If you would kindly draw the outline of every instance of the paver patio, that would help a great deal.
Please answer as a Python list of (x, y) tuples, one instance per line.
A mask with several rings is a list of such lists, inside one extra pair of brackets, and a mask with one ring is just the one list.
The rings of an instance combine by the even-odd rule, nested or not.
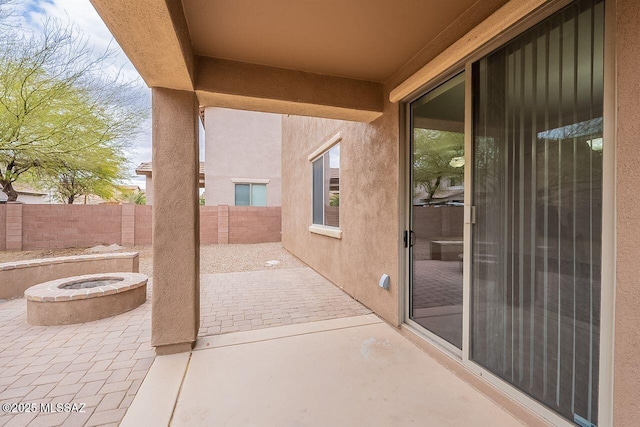
[[(26, 322), (26, 301), (22, 299), (0, 302), (0, 403), (87, 403), (83, 413), (48, 413), (0, 414), (0, 426), (51, 425), (85, 426), (119, 424), (156, 356), (150, 344), (150, 297), (152, 289), (150, 284), (148, 301), (135, 310), (115, 317), (77, 325), (47, 327), (31, 326)], [(201, 275), (201, 336), (352, 316), (371, 312), (308, 267), (288, 269)]]
[(371, 312), (309, 267), (268, 271), (242, 272), (208, 275), (203, 275), (201, 285), (201, 319), (200, 336), (242, 331), (367, 314)]

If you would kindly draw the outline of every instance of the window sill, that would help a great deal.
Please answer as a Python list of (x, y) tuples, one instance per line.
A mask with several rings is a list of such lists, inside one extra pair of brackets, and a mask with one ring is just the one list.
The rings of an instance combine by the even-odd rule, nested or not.
[(342, 232), (339, 228), (319, 225), (313, 225), (309, 226), (310, 233), (318, 234), (337, 239), (342, 239)]
[(232, 183), (247, 184), (268, 184), (270, 183), (270, 179), (263, 179), (243, 178), (231, 178)]

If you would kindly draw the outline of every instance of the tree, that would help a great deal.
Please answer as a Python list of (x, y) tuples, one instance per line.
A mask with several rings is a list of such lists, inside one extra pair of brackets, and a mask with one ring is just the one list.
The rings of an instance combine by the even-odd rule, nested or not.
[[(94, 54), (86, 38), (75, 34), (72, 27), (64, 27), (53, 21), (46, 21), (41, 36), (23, 37), (8, 36), (1, 41), (0, 62), (0, 184), (11, 202), (18, 198), (12, 184), (23, 175), (36, 175), (41, 178), (48, 176), (61, 181), (83, 177), (85, 182), (93, 175), (101, 177), (104, 185), (104, 164), (90, 165), (92, 159), (100, 162), (104, 160), (90, 155), (105, 146), (107, 150), (121, 150), (136, 133), (140, 123), (148, 113), (147, 101), (137, 82), (124, 82), (119, 75), (108, 75), (103, 72), (113, 54), (111, 50), (99, 55)], [(124, 158), (120, 152), (115, 158)], [(100, 188), (100, 181), (94, 187)]]
[(72, 158), (62, 158), (57, 165), (53, 165), (42, 174), (36, 172), (37, 186), (50, 190), (57, 198), (65, 203), (72, 204), (80, 196), (96, 195), (105, 200), (111, 200), (116, 194), (116, 188), (119, 181), (126, 178), (126, 168), (127, 161), (119, 147), (110, 145), (101, 144), (89, 147)]
[(16, 0), (0, 0), (0, 27), (7, 26), (9, 25), (9, 19), (15, 15), (15, 10), (9, 6), (11, 6), (16, 3)]
[(443, 178), (463, 177), (464, 167), (454, 167), (451, 160), (464, 155), (464, 135), (460, 133), (417, 128), (414, 132), (413, 177), (415, 186), (423, 188), (427, 193), (427, 203), (431, 200), (440, 186)]
[(125, 188), (121, 188), (120, 191), (121, 195), (120, 199), (124, 202), (129, 203), (140, 205), (146, 204), (146, 196), (145, 192), (138, 189), (134, 190), (129, 189)]

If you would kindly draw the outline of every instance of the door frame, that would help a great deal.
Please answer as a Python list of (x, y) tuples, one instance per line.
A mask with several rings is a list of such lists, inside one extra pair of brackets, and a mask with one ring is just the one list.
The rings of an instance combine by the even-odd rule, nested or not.
[(453, 344), (422, 326), (410, 318), (411, 308), (411, 286), (413, 264), (411, 246), (403, 247), (406, 268), (405, 275), (403, 318), (400, 320), (416, 333), (460, 361), (464, 360), (465, 339), (465, 304), (464, 300), (466, 293), (464, 282), (464, 276), (467, 271), (467, 251), (472, 247), (467, 244), (466, 207), (468, 203), (467, 177), (469, 165), (467, 157), (468, 144), (472, 141), (467, 136), (468, 107), (467, 102), (468, 97), (467, 93), (469, 81), (466, 67), (457, 67), (429, 83), (428, 89), (420, 92), (405, 102), (404, 112), (406, 133), (405, 151), (404, 155), (405, 163), (405, 186), (403, 190), (406, 209), (405, 222), (406, 226), (402, 229), (410, 230), (412, 224), (413, 202), (412, 179), (413, 142), (412, 121), (410, 104), (414, 101), (464, 72), (465, 76), (465, 127), (464, 148), (465, 152), (464, 181), (464, 187), (465, 221), (463, 237), (463, 320), (462, 349), (458, 348)]
[[(533, 11), (529, 11), (501, 34), (472, 52), (462, 53), (459, 60), (400, 101), (400, 171), (402, 175), (399, 201), (401, 205), (399, 209), (401, 221), (399, 233), (401, 242), (403, 233), (410, 228), (413, 197), (411, 185), (412, 155), (412, 128), (410, 103), (465, 70), (465, 141), (463, 263), (463, 328), (462, 351), (410, 319), (410, 282), (412, 278), (412, 262), (410, 248), (400, 244), (400, 271), (401, 284), (398, 291), (399, 309), (399, 321), (406, 329), (437, 348), (472, 373), (481, 377), (489, 384), (502, 393), (555, 425), (564, 426), (574, 426), (570, 421), (470, 359), (471, 295), (471, 254), (474, 216), (472, 194), (473, 185), (472, 94), (472, 64), (574, 1), (572, 0), (551, 0)], [(616, 17), (615, 0), (605, 0), (604, 57), (604, 93), (603, 116), (605, 144), (603, 150), (603, 190), (601, 276), (601, 282), (612, 286), (601, 286), (598, 404), (598, 425), (603, 426), (613, 425), (613, 367), (616, 245), (615, 241), (616, 219), (615, 199), (616, 179), (615, 171), (616, 133), (615, 25)], [(441, 56), (436, 57), (434, 61), (441, 60)]]

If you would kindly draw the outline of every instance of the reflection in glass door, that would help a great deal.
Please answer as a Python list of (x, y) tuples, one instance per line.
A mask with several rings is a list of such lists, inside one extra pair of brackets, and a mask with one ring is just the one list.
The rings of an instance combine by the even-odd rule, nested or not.
[(411, 271), (409, 315), (411, 319), (458, 348), (462, 349), (463, 276), (462, 272), (464, 192), (464, 137), (465, 79), (462, 73), (426, 94), (411, 104), (412, 137), (411, 142), (411, 171), (412, 207), (410, 215), (411, 227), (410, 247)]

